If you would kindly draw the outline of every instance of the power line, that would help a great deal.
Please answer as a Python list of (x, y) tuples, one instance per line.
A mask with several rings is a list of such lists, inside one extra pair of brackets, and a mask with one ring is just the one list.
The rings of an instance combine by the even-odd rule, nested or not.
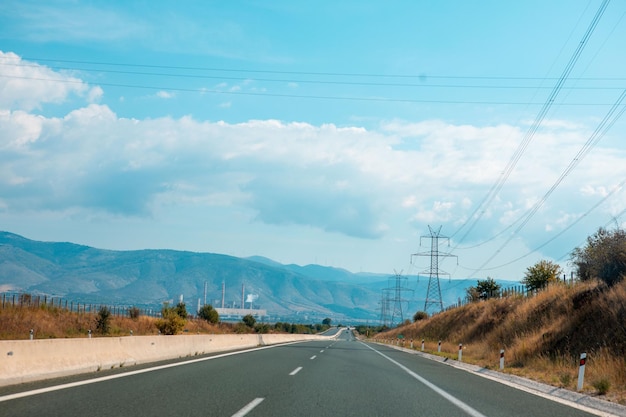
[[(144, 76), (153, 76), (198, 79), (211, 79), (233, 81), (246, 81), (311, 84), (387, 87), (392, 87), (439, 88), (487, 89), (532, 89), (536, 90), (541, 89), (549, 89), (550, 87), (539, 85), (511, 85), (465, 84), (428, 84), (423, 82), (419, 84), (411, 83), (396, 83), (353, 81), (315, 80), (307, 79), (283, 78), (238, 77), (218, 75), (207, 75), (178, 73), (148, 72), (116, 70), (97, 68), (86, 68), (53, 66), (49, 66), (47, 67), (58, 71), (63, 70), (131, 75)], [(624, 87), (618, 86), (570, 86), (563, 89), (582, 90), (620, 90)], [(0, 63), (3, 66), (10, 66), (24, 68), (37, 68), (41, 65), (35, 64), (9, 63)], [(452, 77), (456, 79), (467, 79), (464, 77)], [(515, 78), (513, 77), (509, 80), (519, 80), (522, 78)], [(534, 78), (526, 78), (525, 80), (539, 80)], [(490, 80), (498, 80), (506, 78), (493, 78)], [(481, 78), (481, 80), (487, 80), (491, 78)], [(600, 81), (606, 81), (605, 78)]]
[(593, 32), (605, 10), (610, 0), (604, 0), (599, 8), (574, 52), (556, 83), (547, 99), (509, 161), (503, 172), (487, 194), (469, 217), (453, 235), (455, 235), (468, 224), (470, 224), (467, 230), (459, 241), (460, 245), (473, 229), (484, 214), (487, 208), (497, 196), (516, 166), (538, 130), (548, 112), (554, 103), (559, 93), (586, 45), (589, 38)]
[(626, 97), (626, 90), (623, 92), (583, 146), (570, 162), (563, 172), (541, 199), (536, 202), (531, 209), (522, 216), (523, 220), (516, 229), (507, 239), (481, 267), (475, 271), (476, 273), (484, 268), (498, 255), (525, 226), (541, 207), (549, 197), (565, 178), (584, 158), (597, 143), (607, 133), (626, 110), (626, 106), (624, 106), (618, 111), (623, 101)]
[[(306, 95), (279, 93), (236, 91), (226, 91), (214, 89), (200, 88), (187, 88), (164, 86), (144, 85), (117, 83), (98, 82), (97, 85), (101, 86), (142, 89), (158, 91), (167, 91), (222, 95), (270, 97), (301, 99), (333, 100), (346, 101), (383, 102), (418, 103), (441, 104), (465, 104), (488, 105), (538, 105), (541, 103), (535, 103), (507, 101), (484, 101), (462, 100), (419, 99), (381, 97), (329, 96), (331, 95)], [(73, 84), (85, 84), (82, 80), (72, 79), (59, 79), (36, 77), (16, 76), (0, 74), (0, 78), (23, 79), (38, 81), (43, 81)], [(561, 106), (607, 106), (612, 105), (607, 103), (578, 103), (560, 103)]]
[[(112, 62), (54, 59), (39, 57), (21, 57), (21, 59), (31, 61), (54, 62), (110, 66), (132, 67), (143, 68), (166, 69), (203, 71), (213, 71), (243, 73), (277, 74), (298, 75), (332, 76), (355, 77), (386, 78), (431, 79), (454, 79), (477, 80), (533, 80), (538, 81), (549, 80), (558, 80), (558, 78), (536, 77), (491, 76), (475, 76), (414, 74), (394, 74), (372, 73), (352, 73), (332, 72), (290, 71), (230, 68), (181, 66), (146, 64), (120, 63)], [(584, 78), (570, 78), (571, 80), (588, 81), (624, 81), (626, 78), (622, 77), (599, 78), (595, 77), (586, 77)]]
[[(474, 271), (486, 271), (498, 269), (512, 264), (531, 255), (549, 244), (571, 229), (573, 227), (585, 218), (612, 196), (626, 185), (626, 179), (625, 179), (597, 203), (584, 213), (581, 215), (574, 221), (554, 236), (540, 245), (529, 251), (525, 254), (504, 264), (499, 265), (495, 267), (477, 269), (460, 266), (464, 269)], [(617, 216), (619, 218), (624, 211)]]

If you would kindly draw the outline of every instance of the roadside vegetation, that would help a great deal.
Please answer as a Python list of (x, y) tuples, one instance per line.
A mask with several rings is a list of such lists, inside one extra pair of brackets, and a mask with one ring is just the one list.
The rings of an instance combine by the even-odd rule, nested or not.
[(13, 305), (9, 303), (0, 309), (0, 340), (18, 340), (30, 338), (30, 330), (33, 329), (33, 337), (37, 339), (82, 337), (89, 337), (90, 332), (93, 337), (144, 335), (253, 333), (274, 333), (315, 334), (330, 329), (330, 318), (319, 324), (307, 324), (278, 322), (273, 324), (260, 323), (251, 315), (245, 316), (239, 323), (221, 322), (217, 311), (210, 305), (203, 306), (196, 317), (189, 315), (183, 302), (174, 306), (164, 305), (159, 318), (143, 316), (137, 308), (132, 308), (123, 316), (114, 314), (108, 307), (100, 307), (96, 313), (70, 311), (61, 307), (42, 304), (34, 306)]
[[(112, 314), (108, 308), (104, 307), (93, 313), (83, 313), (71, 312), (62, 308), (43, 305), (32, 307), (14, 306), (9, 304), (0, 310), (0, 340), (13, 340), (28, 339), (30, 330), (33, 329), (34, 339), (88, 337), (90, 329), (93, 337), (120, 336), (139, 335), (159, 335), (159, 323), (161, 319), (137, 314), (137, 310), (131, 309), (131, 314), (120, 316)], [(214, 324), (200, 318), (188, 318), (184, 320), (174, 319), (175, 323), (183, 323), (183, 327), (176, 327), (178, 333), (206, 334), (225, 333), (233, 332), (229, 325)], [(161, 334), (169, 334), (162, 331)]]
[(489, 297), (491, 282), (480, 283), (468, 291), (469, 303), (429, 317), (423, 312), (416, 312), (413, 323), (375, 334), (376, 339), (409, 347), (412, 339), (415, 349), (421, 349), (421, 340), (425, 341), (425, 351), (437, 354), (438, 341), (441, 341), (441, 355), (457, 358), (459, 343), (463, 344), (463, 361), (473, 363), (491, 369), (499, 369), (500, 350), (505, 349), (505, 372), (531, 378), (555, 386), (576, 390), (579, 355), (584, 352), (588, 355), (583, 391), (626, 405), (626, 233), (620, 229), (610, 231), (601, 229), (587, 240), (586, 245), (573, 251), (571, 262), (577, 269), (578, 282), (565, 282), (558, 280), (561, 271), (550, 262), (542, 261), (527, 269), (525, 284), (531, 288), (531, 297), (515, 294), (502, 294), (497, 298)]

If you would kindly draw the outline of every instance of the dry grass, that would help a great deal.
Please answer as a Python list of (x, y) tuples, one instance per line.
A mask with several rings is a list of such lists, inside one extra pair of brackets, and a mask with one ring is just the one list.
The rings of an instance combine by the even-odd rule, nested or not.
[[(127, 317), (110, 316), (110, 329), (108, 335), (100, 335), (95, 332), (97, 313), (80, 313), (72, 312), (56, 307), (23, 307), (7, 305), (5, 309), (0, 309), (0, 340), (13, 340), (28, 339), (32, 328), (34, 332), (34, 337), (38, 339), (51, 338), (88, 337), (88, 331), (92, 330), (94, 336), (123, 336), (130, 335), (131, 331), (133, 335), (157, 335), (158, 331), (155, 325), (156, 318), (141, 316), (135, 319)], [(200, 319), (187, 320), (184, 332), (191, 334), (205, 334), (232, 333), (230, 325), (214, 325)]]
[(401, 333), (407, 340), (414, 339), (414, 347), (420, 350), (422, 338), (426, 340), (425, 347), (428, 352), (437, 352), (437, 340), (442, 340), (442, 351), (445, 356), (457, 358), (458, 343), (463, 343), (463, 360), (491, 369), (499, 369), (499, 349), (505, 349), (505, 372), (527, 377), (556, 386), (576, 390), (578, 374), (578, 360), (580, 353), (587, 352), (588, 358), (583, 391), (595, 395), (604, 394), (603, 398), (626, 405), (626, 281), (609, 289), (598, 283), (581, 283), (573, 286), (555, 285), (531, 298), (513, 297), (474, 303), (436, 315), (428, 319), (387, 332), (379, 338), (394, 338)]

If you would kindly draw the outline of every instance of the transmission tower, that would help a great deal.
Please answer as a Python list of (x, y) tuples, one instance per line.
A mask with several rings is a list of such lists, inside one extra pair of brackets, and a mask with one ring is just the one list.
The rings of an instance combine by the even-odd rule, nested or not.
[(438, 307), (439, 311), (443, 311), (443, 302), (441, 292), (439, 277), (442, 275), (450, 275), (439, 269), (439, 258), (454, 257), (458, 257), (449, 253), (439, 252), (439, 239), (445, 239), (449, 243), (449, 237), (440, 236), (441, 226), (435, 231), (428, 225), (430, 236), (420, 236), (420, 247), (422, 239), (429, 238), (431, 241), (431, 248), (430, 252), (422, 252), (411, 255), (411, 263), (414, 256), (430, 256), (430, 268), (422, 272), (428, 273), (429, 279), (426, 297), (423, 311), (428, 312)]
[(409, 301), (402, 297), (402, 293), (408, 291), (414, 291), (410, 289), (403, 283), (409, 280), (401, 275), (402, 272), (399, 273), (394, 270), (395, 276), (389, 279), (391, 280), (395, 280), (395, 284), (389, 283), (389, 287), (382, 290), (381, 313), (381, 324), (391, 327), (404, 321), (402, 304)]
[(381, 295), (381, 299), (380, 306), (381, 304), (381, 309), (380, 326), (389, 326), (389, 305), (391, 301), (391, 298), (389, 293), (389, 289), (383, 289)]

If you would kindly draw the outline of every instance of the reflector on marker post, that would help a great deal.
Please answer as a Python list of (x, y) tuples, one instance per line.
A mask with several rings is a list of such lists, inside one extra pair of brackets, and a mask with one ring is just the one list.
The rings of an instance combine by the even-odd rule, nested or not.
[(583, 387), (584, 380), (584, 376), (586, 361), (587, 354), (583, 352), (580, 356), (579, 370), (578, 379), (577, 391), (581, 391)]

